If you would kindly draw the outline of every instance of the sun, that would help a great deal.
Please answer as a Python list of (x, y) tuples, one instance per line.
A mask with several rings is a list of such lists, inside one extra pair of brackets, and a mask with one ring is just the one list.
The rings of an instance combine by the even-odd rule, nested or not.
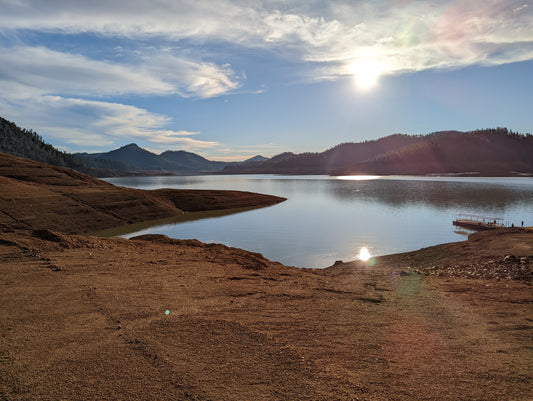
[(358, 89), (365, 91), (370, 90), (377, 86), (377, 84), (381, 75), (381, 65), (377, 61), (369, 59), (364, 60), (360, 60), (351, 65), (351, 72), (354, 77), (355, 83)]

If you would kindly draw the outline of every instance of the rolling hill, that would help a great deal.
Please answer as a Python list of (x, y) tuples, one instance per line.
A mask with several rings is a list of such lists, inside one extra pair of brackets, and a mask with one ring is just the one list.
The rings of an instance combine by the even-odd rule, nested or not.
[(321, 153), (305, 153), (301, 154), (285, 153), (274, 157), (266, 161), (236, 166), (225, 167), (224, 173), (269, 174), (318, 174), (341, 175), (371, 174), (382, 175), (471, 174), (501, 176), (523, 174), (533, 174), (533, 135), (515, 133), (505, 128), (497, 128), (466, 132), (452, 131), (437, 132), (424, 136), (414, 136), (397, 134), (376, 140), (359, 143), (343, 143)]
[(242, 162), (234, 162), (212, 161), (194, 153), (181, 150), (174, 151), (168, 150), (158, 155), (142, 148), (133, 143), (105, 153), (93, 153), (95, 154), (82, 153), (74, 154), (90, 164), (95, 163), (101, 160), (105, 160), (120, 163), (125, 166), (128, 171), (163, 172), (185, 174), (202, 173), (219, 172), (228, 166), (235, 166), (251, 162), (269, 160), (259, 155)]

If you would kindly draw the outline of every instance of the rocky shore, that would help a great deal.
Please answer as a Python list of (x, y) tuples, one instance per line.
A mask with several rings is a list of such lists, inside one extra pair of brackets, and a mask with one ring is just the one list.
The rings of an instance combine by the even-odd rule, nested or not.
[(222, 245), (150, 235), (130, 239), (102, 238), (79, 234), (150, 218), (166, 217), (196, 208), (246, 207), (273, 204), (282, 199), (247, 193), (136, 191), (115, 187), (77, 173), (0, 155), (0, 400), (430, 400), (530, 400), (533, 383), (533, 304), (532, 279), (533, 231), (526, 229), (494, 231), (471, 235), (467, 241), (436, 246), (402, 254), (379, 257), (367, 262), (340, 263), (326, 269), (295, 269), (268, 260), (258, 254)]

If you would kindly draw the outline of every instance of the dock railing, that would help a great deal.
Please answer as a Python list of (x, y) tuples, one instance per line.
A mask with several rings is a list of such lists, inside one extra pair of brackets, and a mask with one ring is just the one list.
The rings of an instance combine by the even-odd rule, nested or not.
[(470, 214), (458, 214), (455, 219), (456, 222), (464, 223), (469, 224), (467, 223), (474, 224), (480, 224), (486, 226), (490, 226), (494, 228), (504, 228), (505, 226), (503, 218), (490, 217)]

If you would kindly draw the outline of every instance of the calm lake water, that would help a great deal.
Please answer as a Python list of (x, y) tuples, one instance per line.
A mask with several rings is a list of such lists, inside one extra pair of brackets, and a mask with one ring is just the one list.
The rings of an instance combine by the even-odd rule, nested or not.
[(456, 214), (467, 213), (502, 218), (509, 224), (533, 226), (533, 178), (399, 177), (352, 177), (254, 175), (206, 176), (124, 177), (106, 179), (115, 185), (145, 189), (170, 188), (241, 190), (287, 197), (287, 201), (274, 206), (226, 215), (219, 213), (200, 214), (201, 219), (156, 225), (133, 232), (120, 234), (125, 237), (151, 233), (158, 233), (181, 239), (197, 239), (206, 243), (215, 242), (260, 253), (272, 260), (299, 267), (328, 267), (338, 260), (348, 261), (356, 259), (361, 247), (367, 247), (373, 256), (415, 250), (436, 244), (466, 240), (468, 232), (451, 224)]

